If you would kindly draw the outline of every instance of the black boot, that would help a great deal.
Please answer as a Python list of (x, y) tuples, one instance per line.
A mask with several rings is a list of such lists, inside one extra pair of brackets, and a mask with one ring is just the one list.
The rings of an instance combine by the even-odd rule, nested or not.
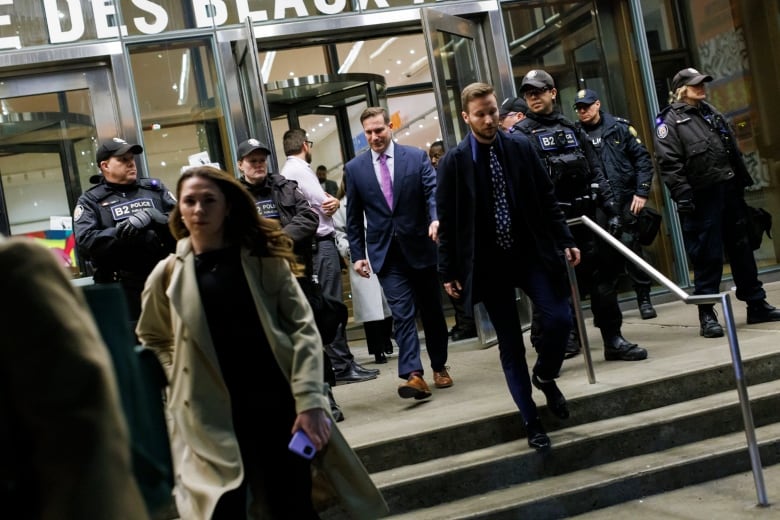
[(646, 359), (648, 355), (646, 349), (640, 347), (636, 344), (631, 343), (622, 336), (619, 330), (605, 332), (602, 328), (602, 337), (604, 341), (604, 356), (607, 361), (615, 360), (632, 361), (637, 361)]
[(568, 337), (564, 355), (564, 359), (569, 359), (576, 356), (580, 354), (581, 350), (580, 341), (578, 330), (575, 324), (570, 333)]
[(780, 310), (779, 310), (764, 300), (757, 300), (759, 301), (749, 302), (747, 308), (747, 323), (751, 324), (767, 322), (780, 321)]
[(331, 414), (336, 422), (342, 422), (345, 418), (343, 413), (339, 406), (336, 402), (331, 389), (330, 385), (327, 385), (327, 392), (331, 410)]
[(650, 291), (648, 287), (640, 287), (636, 289), (636, 296), (641, 318), (644, 320), (656, 318), (657, 314), (650, 299)]
[(713, 305), (699, 305), (698, 307), (700, 326), (700, 335), (706, 338), (713, 338), (722, 337), (724, 334), (722, 327), (718, 322), (716, 313), (715, 313)]

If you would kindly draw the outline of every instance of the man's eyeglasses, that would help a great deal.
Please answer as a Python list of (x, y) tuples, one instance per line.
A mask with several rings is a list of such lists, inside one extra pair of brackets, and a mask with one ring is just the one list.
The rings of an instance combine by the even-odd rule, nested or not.
[(539, 97), (545, 93), (550, 91), (551, 89), (547, 87), (543, 88), (540, 88), (542, 89), (537, 88), (526, 90), (523, 94), (524, 97), (527, 98), (535, 97)]
[(314, 144), (314, 142), (309, 140), (306, 140), (305, 142), (308, 146), (309, 148), (313, 148)]

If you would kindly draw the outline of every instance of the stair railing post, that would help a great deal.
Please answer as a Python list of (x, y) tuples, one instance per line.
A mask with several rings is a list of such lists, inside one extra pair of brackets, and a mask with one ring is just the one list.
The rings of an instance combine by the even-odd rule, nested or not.
[(755, 431), (755, 427), (745, 380), (741, 355), (735, 327), (734, 317), (729, 294), (721, 292), (721, 302), (732, 361), (745, 430), (753, 475), (759, 505), (764, 506), (769, 505), (765, 487), (759, 449)]
[(734, 319), (729, 294), (725, 293), (706, 295), (690, 295), (644, 260), (624, 244), (614, 237), (591, 219), (583, 215), (579, 220), (601, 238), (675, 295), (686, 304), (702, 304), (721, 303), (729, 342), (733, 368), (735, 372), (736, 384), (743, 416), (745, 430), (759, 505), (764, 507), (769, 505), (766, 493), (759, 451), (755, 434), (755, 428), (745, 381)]
[[(587, 376), (590, 384), (596, 384), (595, 373), (592, 360), (582, 306), (575, 268), (571, 266), (569, 262), (565, 260), (570, 285), (571, 295), (575, 316), (574, 316), (579, 338), (580, 347), (584, 357)], [(567, 225), (570, 227), (574, 225), (583, 225), (581, 218), (567, 219)]]

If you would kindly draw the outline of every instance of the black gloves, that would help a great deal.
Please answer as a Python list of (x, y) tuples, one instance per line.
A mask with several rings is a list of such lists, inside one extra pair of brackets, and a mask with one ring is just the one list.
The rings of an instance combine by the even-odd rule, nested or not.
[(146, 208), (135, 213), (120, 223), (116, 228), (116, 237), (121, 240), (126, 240), (134, 238), (138, 236), (140, 232), (148, 227), (153, 223), (160, 224), (167, 224), (168, 218), (161, 212), (155, 208)]
[(622, 230), (623, 224), (622, 219), (619, 215), (615, 215), (610, 217), (607, 223), (607, 231), (613, 236), (619, 238)]
[(147, 213), (156, 224), (161, 224), (167, 227), (168, 221), (168, 217), (156, 208), (147, 208), (142, 211)]

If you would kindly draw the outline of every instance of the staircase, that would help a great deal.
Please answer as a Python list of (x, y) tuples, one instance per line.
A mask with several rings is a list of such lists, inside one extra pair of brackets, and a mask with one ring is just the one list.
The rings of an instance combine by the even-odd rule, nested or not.
[[(391, 424), (397, 412), (400, 433), (372, 442), (359, 442), (373, 435), (366, 425), (355, 424), (354, 436), (347, 421), (342, 427), (386, 499), (393, 519), (546, 519), (565, 518), (648, 496), (751, 470), (742, 415), (726, 340), (704, 340), (695, 336), (696, 326), (677, 331), (679, 323), (696, 324), (694, 308), (675, 303), (664, 307), (657, 323), (628, 319), (623, 335), (648, 347), (653, 364), (600, 361), (600, 343), (595, 336), (590, 342), (600, 385), (588, 385), (581, 366), (558, 380), (570, 403), (571, 418), (561, 422), (540, 406), (540, 415), (554, 445), (550, 453), (538, 454), (527, 446), (522, 422), (513, 407), (472, 418), (471, 407), (480, 406), (466, 400), (461, 402), (461, 420), (435, 427), (423, 422), (425, 411), (411, 408), (385, 414), (380, 420)], [(763, 466), (775, 465), (780, 457), (780, 356), (778, 324), (764, 324), (760, 330), (743, 329), (737, 321), (745, 377)], [(459, 365), (462, 352), (451, 350), (450, 361), (456, 383), (467, 396), (473, 396), (473, 382), (458, 377), (461, 372), (482, 367)], [(428, 413), (434, 412), (437, 399), (452, 398), (442, 390), (435, 392)], [(351, 414), (351, 398), (345, 409), (349, 421), (361, 421), (362, 410)], [(331, 510), (322, 515), (324, 519), (343, 518), (342, 512)], [(443, 403), (451, 415), (458, 405), (456, 396), (452, 403)], [(390, 390), (381, 398), (397, 407)], [(496, 379), (483, 384), (501, 387), (503, 380)], [(690, 342), (670, 345), (670, 338), (680, 341), (681, 336)], [(420, 413), (420, 418), (405, 419), (404, 413)], [(770, 499), (778, 500), (778, 489), (770, 489)], [(492, 348), (493, 362), (498, 369), (498, 353)], [(545, 400), (535, 392), (538, 405)], [(367, 413), (368, 421), (378, 419)]]

